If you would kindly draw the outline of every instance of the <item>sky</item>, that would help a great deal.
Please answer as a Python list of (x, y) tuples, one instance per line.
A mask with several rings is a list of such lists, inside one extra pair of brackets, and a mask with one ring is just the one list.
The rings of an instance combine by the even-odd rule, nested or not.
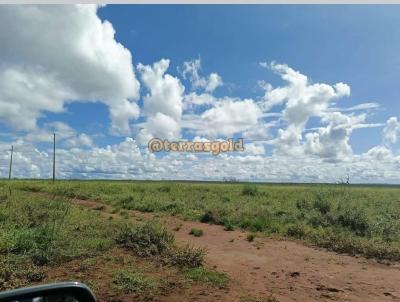
[[(61, 179), (79, 178), (130, 179), (238, 180), (276, 182), (337, 182), (349, 175), (351, 183), (385, 183), (400, 184), (400, 6), (396, 5), (109, 5), (56, 5), (50, 6), (0, 5), (0, 177), (9, 177), (10, 145), (14, 146), (12, 176), (16, 178), (50, 178), (52, 173), (52, 133), (57, 137), (56, 176)], [(213, 155), (208, 153), (172, 152), (151, 153), (146, 146), (151, 138), (197, 141), (208, 141), (244, 138), (245, 152), (230, 152)]]

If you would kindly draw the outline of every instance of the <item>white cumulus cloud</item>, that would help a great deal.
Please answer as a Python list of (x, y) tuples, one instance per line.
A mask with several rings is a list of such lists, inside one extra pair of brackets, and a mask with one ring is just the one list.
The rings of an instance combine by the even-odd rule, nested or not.
[(144, 112), (147, 118), (145, 123), (138, 136), (140, 143), (146, 143), (152, 137), (157, 137), (165, 139), (175, 139), (180, 137), (180, 125), (183, 108), (183, 94), (185, 89), (178, 78), (172, 76), (166, 73), (170, 63), (169, 59), (162, 59), (151, 66), (141, 64), (137, 65), (143, 82), (150, 92), (144, 98)]
[(398, 117), (390, 117), (387, 121), (383, 131), (384, 139), (385, 141), (389, 143), (394, 144), (397, 142), (400, 135), (400, 123), (397, 118)]
[(46, 111), (58, 113), (64, 111), (65, 104), (73, 102), (102, 102), (109, 108), (113, 132), (130, 134), (129, 121), (138, 117), (139, 109), (135, 101), (139, 98), (139, 83), (135, 76), (132, 64), (132, 56), (129, 50), (115, 40), (115, 30), (110, 22), (101, 20), (97, 14), (98, 7), (94, 5), (12, 5), (0, 7), (0, 117), (3, 122), (17, 129), (30, 131), (36, 127), (36, 120)]
[(184, 62), (181, 73), (184, 79), (189, 79), (192, 85), (192, 88), (195, 89), (201, 88), (210, 93), (223, 84), (222, 78), (216, 73), (212, 73), (206, 78), (199, 75), (199, 71), (201, 70), (201, 59), (196, 59), (194, 60)]

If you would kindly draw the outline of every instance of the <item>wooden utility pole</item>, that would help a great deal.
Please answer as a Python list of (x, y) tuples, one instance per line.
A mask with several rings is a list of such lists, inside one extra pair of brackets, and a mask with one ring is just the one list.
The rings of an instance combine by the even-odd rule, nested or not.
[(13, 144), (11, 147), (10, 165), (9, 166), (9, 180), (11, 180), (12, 173), (12, 169), (13, 153)]
[(54, 184), (55, 180), (55, 149), (56, 151), (55, 140), (56, 135), (54, 132), (53, 134), (53, 175), (52, 180)]

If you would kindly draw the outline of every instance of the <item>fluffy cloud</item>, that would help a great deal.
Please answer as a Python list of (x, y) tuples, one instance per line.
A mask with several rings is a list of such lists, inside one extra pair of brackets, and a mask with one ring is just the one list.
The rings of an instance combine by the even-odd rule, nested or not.
[(180, 124), (183, 108), (182, 102), (185, 88), (181, 83), (178, 78), (172, 76), (166, 73), (170, 63), (168, 59), (162, 59), (151, 66), (147, 65), (139, 64), (138, 68), (143, 82), (150, 92), (144, 98), (144, 109), (147, 120), (139, 134), (139, 139), (141, 143), (146, 143), (152, 137), (158, 137), (168, 139), (176, 139), (180, 137)]
[(195, 89), (201, 88), (208, 92), (213, 92), (217, 88), (223, 84), (222, 78), (216, 73), (212, 73), (206, 78), (199, 76), (199, 72), (201, 68), (201, 59), (197, 59), (193, 60), (184, 62), (183, 67), (181, 72), (184, 79), (189, 79), (192, 85), (192, 88)]
[(285, 103), (285, 107), (282, 114), (288, 123), (300, 128), (304, 127), (309, 118), (313, 116), (321, 116), (326, 110), (332, 102), (332, 101), (341, 97), (350, 95), (350, 87), (342, 83), (338, 83), (332, 86), (325, 84), (315, 83), (311, 84), (306, 76), (284, 64), (271, 63), (270, 68), (289, 84), (286, 86), (273, 89), (272, 86), (268, 86), (264, 99), (264, 105), (266, 109)]
[(140, 109), (135, 102), (139, 97), (139, 83), (134, 75), (131, 52), (115, 40), (113, 26), (107, 21), (101, 21), (97, 14), (97, 6), (93, 5), (38, 6), (24, 5), (0, 6), (0, 38), (1, 42), (0, 62), (0, 119), (16, 129), (31, 130), (35, 128), (37, 119), (45, 111), (58, 113), (64, 111), (65, 104), (77, 101), (101, 102), (109, 107), (113, 131), (117, 133), (130, 133), (129, 121), (138, 117)]
[(64, 143), (67, 147), (94, 147), (95, 144), (90, 136), (84, 133), (82, 133), (74, 137), (72, 137), (66, 140)]
[(91, 147), (95, 146), (92, 138), (88, 135), (84, 133), (77, 134), (75, 130), (65, 123), (61, 122), (53, 122), (44, 124), (42, 128), (37, 128), (27, 134), (23, 139), (30, 143), (53, 143), (53, 133), (56, 133), (56, 141), (57, 145), (60, 143), (65, 146), (70, 147)]
[(386, 125), (384, 128), (383, 133), (385, 142), (389, 143), (394, 144), (398, 141), (398, 137), (400, 136), (400, 123), (396, 117), (392, 117), (387, 120)]
[[(342, 158), (351, 153), (351, 148), (348, 143), (349, 137), (353, 129), (353, 123), (363, 121), (366, 116), (353, 117), (347, 116), (339, 112), (332, 112), (329, 107), (335, 100), (350, 94), (350, 87), (343, 83), (338, 83), (332, 86), (324, 83), (311, 83), (306, 76), (286, 65), (273, 63), (269, 64), (261, 62), (261, 66), (269, 68), (281, 77), (287, 84), (286, 86), (274, 88), (271, 85), (263, 83), (262, 87), (266, 90), (263, 100), (263, 105), (265, 110), (269, 110), (275, 106), (283, 104), (282, 117), (287, 124), (286, 129), (278, 129), (275, 142), (276, 146), (276, 151), (288, 154), (294, 154), (298, 155), (304, 152), (308, 152), (314, 155), (318, 155), (324, 158)], [(303, 134), (307, 123), (311, 117), (319, 117), (323, 123), (330, 124), (325, 128), (321, 128), (316, 132), (307, 134), (306, 138), (307, 142), (306, 146), (302, 146)]]
[[(376, 147), (364, 154), (353, 156), (345, 162), (325, 162), (321, 158), (302, 155), (297, 157), (277, 155), (266, 156), (261, 154), (260, 150), (247, 146), (247, 153), (213, 155), (200, 155), (193, 160), (193, 154), (171, 153), (162, 157), (157, 157), (146, 150), (141, 150), (134, 139), (128, 137), (120, 143), (103, 147), (62, 149), (57, 150), (57, 166), (56, 174), (58, 178), (152, 179), (221, 180), (225, 178), (234, 177), (239, 180), (250, 180), (280, 182), (286, 181), (303, 182), (336, 182), (349, 173), (351, 183), (377, 182), (400, 183), (400, 156), (395, 156), (387, 147)], [(27, 141), (19, 141), (15, 143), (14, 164), (14, 177), (36, 177), (47, 178), (51, 177), (52, 150), (40, 151)], [(3, 152), (0, 156), (0, 175), (4, 177), (8, 174), (7, 165), (9, 158), (7, 152)], [(4, 150), (9, 147), (0, 142), (0, 149)]]
[(365, 121), (366, 115), (364, 114), (356, 116), (348, 116), (338, 112), (334, 112), (330, 114), (327, 114), (322, 120), (323, 123), (328, 123), (328, 127), (322, 127), (316, 132), (306, 134), (306, 143), (305, 150), (306, 152), (328, 160), (332, 160), (336, 161), (345, 159), (352, 154), (352, 150), (349, 144), (349, 139), (352, 132), (359, 125)]
[(251, 143), (249, 143), (245, 145), (245, 152), (252, 155), (264, 155), (265, 153), (265, 149), (263, 145), (261, 144)]
[(61, 122), (53, 122), (44, 124), (42, 128), (38, 128), (28, 133), (25, 137), (27, 141), (35, 143), (42, 142), (53, 142), (53, 133), (57, 133), (57, 140), (63, 140), (75, 136), (75, 130), (65, 123)]
[(368, 151), (365, 155), (373, 160), (381, 161), (386, 159), (390, 159), (394, 156), (393, 155), (392, 151), (385, 146), (376, 146), (368, 150)]
[(227, 98), (217, 103), (216, 106), (202, 113), (201, 119), (204, 124), (203, 128), (199, 129), (198, 133), (214, 137), (219, 135), (228, 136), (232, 136), (233, 134), (242, 132), (247, 130), (258, 124), (259, 120), (263, 114), (257, 104), (252, 99), (236, 100)]
[(198, 94), (194, 92), (185, 95), (183, 105), (184, 103), (184, 109), (191, 109), (194, 107), (198, 106), (213, 105), (216, 103), (217, 99), (213, 96), (210, 94), (206, 93)]

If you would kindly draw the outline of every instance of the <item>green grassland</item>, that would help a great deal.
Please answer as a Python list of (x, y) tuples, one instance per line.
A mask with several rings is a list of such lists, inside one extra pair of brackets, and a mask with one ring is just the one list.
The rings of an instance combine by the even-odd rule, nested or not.
[[(367, 257), (396, 261), (400, 261), (400, 186), (311, 185), (249, 184), (219, 183), (120, 181), (58, 181), (54, 184), (44, 181), (14, 181), (9, 184), (14, 189), (33, 192), (45, 192), (58, 196), (99, 201), (114, 207), (115, 211), (134, 210), (145, 212), (161, 212), (171, 215), (175, 215), (183, 219), (223, 225), (227, 231), (237, 228), (269, 235), (290, 237), (307, 243), (339, 252), (363, 255)], [(4, 188), (9, 186), (7, 182), (1, 182)]]
[[(101, 215), (100, 211), (79, 207), (68, 202), (61, 196), (49, 196), (31, 193), (36, 185), (42, 190), (53, 190), (56, 186), (48, 186), (43, 182), (22, 182), (16, 181), (11, 183), (0, 182), (0, 291), (38, 283), (67, 280), (80, 280), (91, 286), (95, 291), (99, 290), (105, 292), (101, 300), (108, 300), (111, 296), (129, 295), (145, 300), (155, 295), (170, 292), (170, 286), (165, 276), (169, 274), (175, 278), (171, 285), (180, 282), (206, 282), (218, 287), (225, 280), (222, 274), (203, 268), (204, 251), (188, 245), (177, 245), (174, 236), (159, 220), (151, 219), (135, 223), (120, 216), (110, 219)], [(59, 270), (61, 275), (51, 277)]]

